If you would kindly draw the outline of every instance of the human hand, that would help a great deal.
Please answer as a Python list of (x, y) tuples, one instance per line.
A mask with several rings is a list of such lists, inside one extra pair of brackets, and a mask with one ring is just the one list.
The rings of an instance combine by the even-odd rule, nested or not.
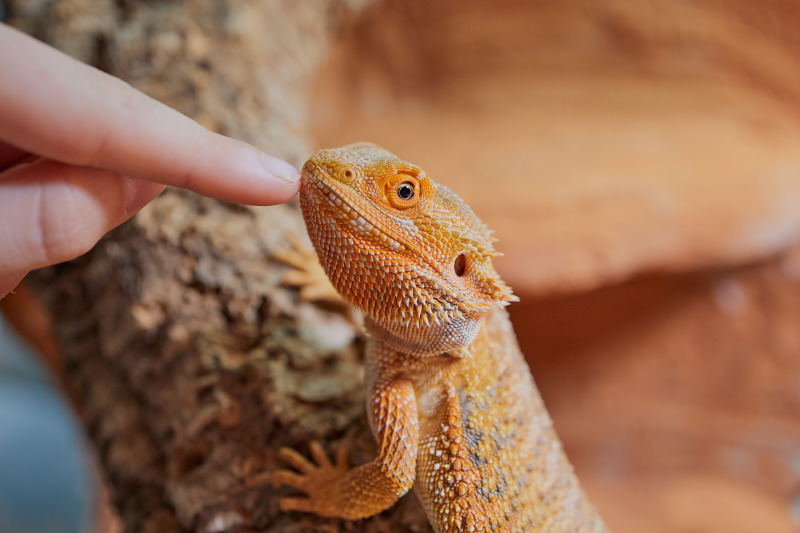
[(184, 115), (150, 98), (120, 80), (80, 62), (0, 22), (0, 174), (0, 299), (31, 270), (71, 259), (89, 250), (104, 234), (132, 216), (170, 184), (227, 201), (253, 205), (270, 205), (290, 200), (299, 190), (299, 174), (296, 168), (245, 143), (210, 132)]

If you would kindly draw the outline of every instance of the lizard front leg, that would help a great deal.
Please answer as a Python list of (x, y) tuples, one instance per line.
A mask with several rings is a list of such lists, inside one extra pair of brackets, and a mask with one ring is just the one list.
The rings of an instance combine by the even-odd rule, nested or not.
[(284, 470), (276, 472), (274, 479), (276, 485), (289, 485), (305, 493), (307, 497), (282, 498), (280, 502), (281, 509), (285, 511), (293, 510), (313, 513), (324, 516), (354, 519), (369, 517), (386, 509), (392, 505), (411, 488), (414, 482), (418, 444), (418, 419), (415, 393), (411, 382), (404, 379), (397, 379), (376, 387), (369, 401), (369, 412), (378, 443), (378, 456), (374, 461), (352, 469), (347, 468), (343, 452), (339, 455), (334, 465), (330, 462), (319, 444), (312, 444), (311, 451), (317, 465), (313, 464), (292, 449), (281, 449), (281, 457), (301, 473)]

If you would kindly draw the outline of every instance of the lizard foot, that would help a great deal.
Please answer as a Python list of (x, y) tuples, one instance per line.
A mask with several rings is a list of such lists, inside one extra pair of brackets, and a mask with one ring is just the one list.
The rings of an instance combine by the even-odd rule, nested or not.
[(274, 258), (290, 267), (283, 276), (283, 283), (288, 286), (299, 288), (301, 298), (305, 301), (319, 301), (331, 303), (337, 305), (343, 305), (344, 301), (329, 280), (315, 252), (296, 235), (289, 234), (290, 248), (274, 252)]
[(336, 495), (336, 488), (348, 473), (346, 450), (342, 448), (338, 450), (336, 460), (333, 464), (319, 442), (313, 441), (310, 445), (310, 452), (316, 464), (311, 462), (298, 452), (290, 448), (280, 448), (279, 457), (300, 473), (288, 470), (280, 470), (274, 473), (273, 484), (277, 486), (287, 485), (305, 493), (307, 497), (293, 497), (281, 498), (280, 507), (282, 511), (299, 511), (313, 513), (324, 516), (342, 516), (342, 509), (335, 503)]

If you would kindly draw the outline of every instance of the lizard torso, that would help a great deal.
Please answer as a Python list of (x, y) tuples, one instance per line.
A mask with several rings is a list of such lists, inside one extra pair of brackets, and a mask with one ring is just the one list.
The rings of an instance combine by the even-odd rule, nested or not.
[(369, 335), (366, 359), (369, 415), (378, 443), (378, 457), (372, 462), (348, 471), (342, 457), (333, 466), (318, 446), (311, 449), (318, 466), (292, 451), (283, 451), (283, 457), (303, 474), (282, 471), (276, 474), (276, 483), (291, 485), (306, 493), (308, 498), (283, 498), (282, 508), (353, 519), (370, 516), (386, 509), (413, 486), (436, 532), (466, 531), (507, 532), (603, 532), (606, 527), (583, 493), (565, 455), (520, 350), (504, 306), (516, 299), (490, 264), (495, 253), (490, 232), (456, 194), (433, 182), (421, 169), (372, 144), (360, 143), (317, 153), (304, 165), (301, 204), (310, 235), (324, 268), (339, 292), (364, 312)]

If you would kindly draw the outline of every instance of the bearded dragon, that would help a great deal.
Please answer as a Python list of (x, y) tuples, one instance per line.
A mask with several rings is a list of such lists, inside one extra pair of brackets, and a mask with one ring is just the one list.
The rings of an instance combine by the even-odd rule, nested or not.
[(491, 232), (456, 194), (433, 181), (422, 169), (368, 142), (316, 152), (303, 166), (300, 199), (305, 222), (321, 263), (336, 289), (364, 313), (367, 333), (366, 359), (367, 411), (378, 445), (377, 459), (349, 470), (343, 451), (333, 463), (317, 442), (310, 447), (314, 463), (290, 448), (279, 453), (297, 472), (286, 470), (275, 473), (274, 483), (294, 487), (306, 496), (281, 498), (280, 508), (348, 519), (362, 519), (386, 510), (413, 486), (435, 532), (602, 532), (608, 530), (580, 487), (521, 353), (505, 307), (517, 299), (491, 265), (495, 252)]

